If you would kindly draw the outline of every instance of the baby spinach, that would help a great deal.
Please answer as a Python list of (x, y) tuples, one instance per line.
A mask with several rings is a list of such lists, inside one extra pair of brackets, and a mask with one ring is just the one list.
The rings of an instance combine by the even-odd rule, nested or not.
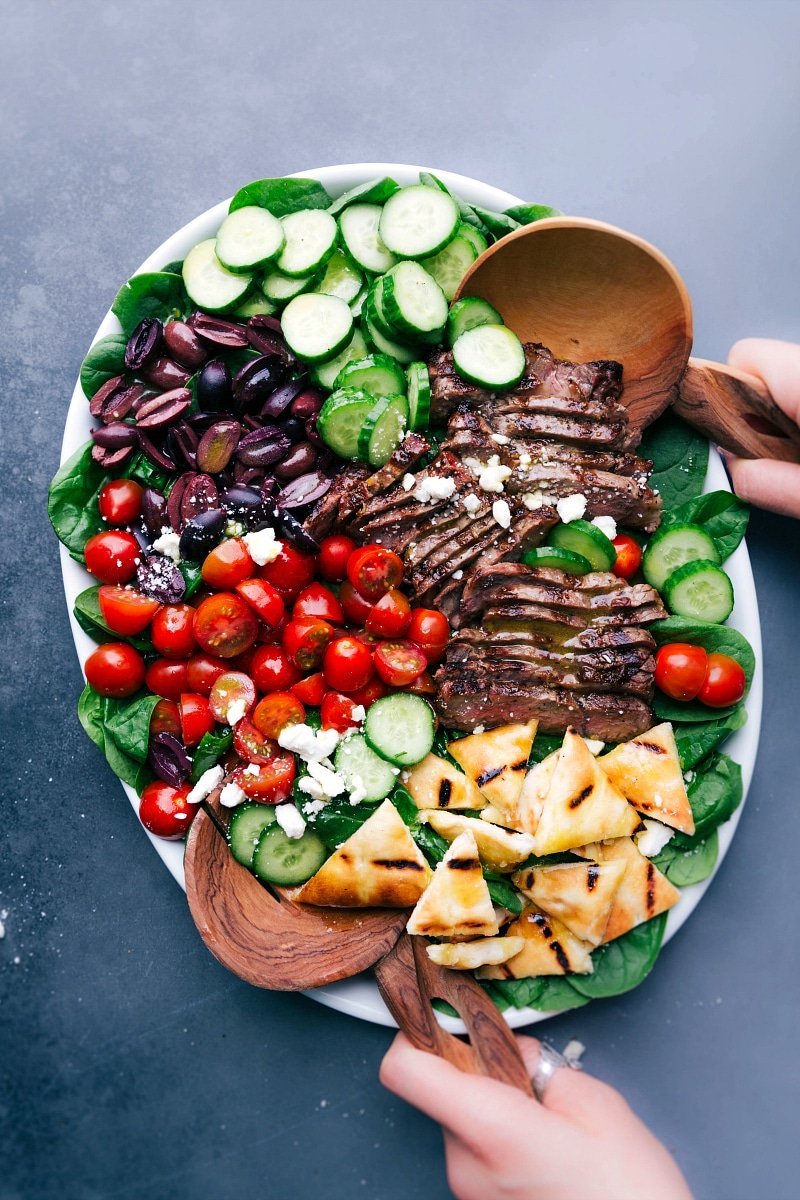
[(106, 734), (111, 737), (121, 751), (143, 764), (147, 759), (150, 723), (154, 709), (160, 698), (153, 693), (130, 701), (115, 701), (113, 707), (107, 706), (105, 725)]
[(724, 717), (701, 722), (683, 723), (675, 727), (675, 738), (682, 769), (688, 771), (701, 762), (733, 732), (746, 724), (747, 716), (745, 708), (741, 704)]
[(160, 268), (162, 273), (166, 273), (171, 274), (182, 275), (183, 260), (174, 260)]
[(493, 238), (498, 240), (517, 229), (521, 228), (521, 222), (506, 214), (485, 209), (476, 205), (472, 205), (472, 210), (490, 232)]
[(483, 875), (486, 880), (491, 899), (494, 904), (504, 908), (515, 915), (519, 915), (523, 908), (523, 903), (519, 895), (507, 879), (488, 871), (484, 869)]
[(112, 305), (112, 310), (119, 321), (127, 338), (144, 318), (156, 318), (165, 321), (173, 317), (183, 317), (189, 310), (190, 306), (181, 275), (165, 272), (152, 272), (134, 276), (126, 282), (117, 294)]
[(537, 735), (533, 744), (529, 760), (529, 764), (534, 764), (540, 762), (561, 747), (563, 738), (551, 735)]
[(504, 215), (511, 218), (522, 226), (544, 219), (564, 215), (562, 211), (550, 206), (538, 204), (522, 204), (506, 209)]
[(665, 514), (661, 525), (662, 529), (681, 524), (700, 525), (713, 540), (723, 561), (733, 553), (745, 535), (749, 518), (749, 508), (731, 492), (720, 490), (695, 497)]
[(175, 476), (170, 474), (154, 464), (142, 453), (137, 451), (125, 466), (122, 473), (124, 477), (133, 479), (145, 486), (156, 490), (167, 496), (175, 480)]
[[(334, 850), (355, 833), (374, 811), (375, 807), (362, 804), (353, 806), (346, 800), (333, 799), (312, 819), (312, 827), (329, 849)], [(303, 798), (301, 793), (300, 803), (302, 806)]]
[(329, 205), (328, 211), (335, 216), (353, 203), (382, 205), (399, 189), (399, 185), (390, 176), (372, 180), (347, 191)]
[(685, 850), (691, 850), (720, 825), (728, 820), (741, 803), (743, 792), (741, 766), (724, 754), (720, 754), (701, 772), (689, 786), (688, 795), (695, 823), (695, 835), (676, 834), (668, 845)]
[(113, 641), (127, 641), (142, 653), (153, 653), (154, 649), (151, 642), (146, 638), (137, 636), (124, 636), (113, 630), (105, 622), (99, 602), (99, 584), (87, 589), (76, 598), (73, 611), (76, 620), (82, 629), (98, 643)]
[(327, 209), (331, 204), (331, 198), (320, 182), (311, 179), (289, 178), (270, 178), (252, 182), (237, 191), (230, 204), (229, 212), (248, 206), (266, 207), (273, 215), (279, 217), (305, 209)]
[(80, 382), (87, 399), (91, 399), (108, 380), (125, 372), (124, 354), (128, 339), (125, 335), (116, 333), (102, 337), (90, 348), (80, 368)]
[(577, 1008), (589, 1003), (589, 998), (579, 993), (571, 985), (570, 978), (559, 976), (540, 976), (519, 979), (493, 980), (484, 984), (492, 998), (500, 1002), (501, 1009), (510, 1006), (517, 1008), (531, 1007), (540, 1011), (557, 1011)]
[(608, 997), (623, 993), (639, 985), (650, 972), (660, 950), (667, 918), (665, 913), (641, 924), (620, 937), (596, 949), (592, 954), (594, 969), (592, 975), (573, 975), (568, 978), (571, 986), (582, 995), (588, 998)]
[(205, 771), (214, 766), (232, 746), (233, 738), (233, 730), (225, 728), (204, 734), (193, 755), (191, 778), (192, 783), (196, 783)]
[(186, 589), (184, 597), (184, 601), (188, 600), (196, 593), (203, 583), (200, 564), (190, 562), (182, 559), (178, 565), (186, 584)]
[(687, 887), (700, 882), (708, 877), (714, 868), (718, 855), (718, 835), (715, 829), (707, 838), (700, 840), (690, 850), (683, 850), (669, 843), (654, 860), (655, 864), (676, 887)]
[(649, 481), (651, 486), (661, 494), (665, 512), (702, 493), (708, 462), (708, 441), (679, 418), (668, 411), (647, 429), (637, 452), (644, 458), (653, 460), (654, 469)]
[[(82, 726), (94, 744), (103, 750), (108, 764), (117, 776), (140, 793), (142, 789), (154, 776), (146, 764), (128, 752), (128, 748), (141, 749), (142, 730), (146, 724), (148, 731), (152, 711), (159, 698), (154, 696), (143, 697), (141, 702), (121, 701), (103, 697), (87, 684), (78, 701), (78, 715)], [(143, 703), (127, 721), (123, 714), (125, 709)], [(121, 745), (115, 739), (109, 727), (109, 721), (117, 721), (117, 732)]]
[(98, 504), (99, 493), (108, 476), (91, 456), (93, 442), (89, 441), (72, 455), (59, 469), (51, 482), (48, 494), (48, 515), (56, 535), (76, 561), (84, 563), (83, 548), (88, 538), (106, 527), (100, 515)]

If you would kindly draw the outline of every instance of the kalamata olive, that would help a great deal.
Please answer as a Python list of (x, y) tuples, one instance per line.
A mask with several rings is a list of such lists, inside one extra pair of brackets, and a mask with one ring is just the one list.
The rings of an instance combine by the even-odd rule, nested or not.
[(174, 483), (170, 491), (166, 507), (167, 524), (175, 531), (179, 533), (182, 531), (184, 520), (181, 514), (181, 504), (184, 493), (195, 476), (196, 472), (188, 471), (179, 476)]
[(305, 440), (305, 427), (303, 422), (296, 417), (290, 416), (282, 419), (279, 423), (279, 427), (284, 434), (288, 437), (293, 444)]
[(220, 539), (226, 520), (226, 511), (222, 508), (210, 508), (187, 521), (180, 536), (179, 550), (182, 558), (198, 561), (204, 558), (215, 546)]
[(264, 354), (277, 355), (287, 364), (295, 363), (294, 357), (288, 348), (281, 332), (280, 323), (274, 318), (264, 314), (256, 314), (248, 320), (247, 331), (247, 337), (250, 345)]
[(131, 457), (135, 448), (131, 446), (112, 449), (97, 444), (92, 447), (91, 456), (92, 460), (100, 466), (109, 471), (122, 467)]
[(120, 422), (115, 422), (91, 430), (91, 435), (95, 444), (109, 450), (115, 450), (138, 445), (136, 427)]
[(277, 498), (277, 504), (280, 509), (294, 509), (304, 507), (315, 502), (328, 492), (332, 481), (315, 470), (298, 477), (288, 484), (280, 493)]
[(154, 488), (146, 488), (143, 493), (141, 499), (142, 517), (149, 533), (154, 538), (158, 537), (166, 521), (166, 509), (167, 505), (165, 497)]
[(186, 585), (184, 578), (178, 566), (169, 558), (156, 554), (150, 554), (144, 558), (137, 570), (136, 579), (138, 588), (146, 595), (164, 604), (172, 604), (179, 603), (185, 595)]
[(279, 536), (290, 542), (300, 551), (304, 553), (314, 554), (319, 553), (320, 547), (318, 543), (303, 527), (288, 509), (279, 509), (274, 505), (270, 505), (264, 525), (270, 525), (275, 529)]
[(320, 450), (325, 450), (325, 444), (320, 435), (317, 429), (316, 417), (309, 417), (305, 423), (305, 429), (307, 440)]
[(196, 451), (199, 441), (199, 434), (186, 423), (182, 422), (168, 430), (166, 442), (171, 456), (175, 458), (176, 462), (183, 460), (190, 469), (197, 469)]
[(136, 410), (136, 424), (139, 429), (160, 429), (174, 423), (188, 411), (192, 401), (192, 393), (188, 388), (178, 387), (171, 390), (148, 397), (146, 401), (139, 404)]
[(277, 482), (273, 476), (268, 476), (262, 481), (260, 490), (263, 501), (270, 501), (277, 488)]
[(218, 507), (219, 499), (218, 489), (213, 479), (210, 475), (202, 473), (196, 473), (189, 479), (180, 500), (180, 514), (182, 522), (187, 522), (207, 510)]
[(251, 467), (239, 462), (234, 462), (233, 467), (233, 477), (231, 482), (231, 486), (237, 485), (250, 486), (259, 488), (266, 477), (266, 469)]
[(197, 398), (200, 409), (212, 412), (228, 411), (232, 406), (232, 384), (230, 372), (226, 364), (216, 359), (207, 363), (200, 372), (197, 382)]
[(220, 496), (220, 502), (225, 510), (230, 516), (241, 517), (250, 515), (261, 510), (263, 505), (262, 496), (258, 490), (241, 484), (233, 484), (222, 492)]
[(228, 349), (245, 348), (248, 344), (248, 336), (245, 327), (225, 318), (197, 311), (192, 314), (189, 322), (193, 330), (205, 341)]
[(136, 540), (143, 554), (149, 551), (151, 543), (151, 538), (143, 523), (139, 522), (133, 525), (129, 525), (127, 529)]
[(108, 424), (121, 420), (128, 415), (146, 393), (143, 384), (130, 382), (124, 375), (111, 378), (102, 385), (91, 399), (89, 407), (90, 414)]
[(128, 370), (138, 372), (156, 356), (162, 341), (163, 329), (161, 321), (156, 318), (149, 317), (143, 319), (136, 327), (130, 337), (126, 346), (124, 357), (125, 366)]
[(196, 370), (205, 363), (209, 356), (209, 352), (193, 329), (185, 321), (172, 320), (165, 325), (163, 331), (163, 339), (164, 345), (171, 357), (189, 369)]
[(185, 420), (192, 428), (200, 433), (219, 420), (219, 413), (199, 411), (186, 416)]
[(282, 337), (282, 326), (279, 318), (265, 313), (266, 314), (256, 314), (248, 320), (248, 329), (261, 330), (270, 330), (278, 334)]
[(156, 441), (143, 430), (137, 429), (138, 438), (140, 449), (153, 464), (169, 472), (173, 472), (177, 469), (174, 461)]
[(317, 460), (317, 450), (308, 442), (300, 442), (292, 447), (282, 460), (273, 467), (275, 476), (281, 480), (292, 480), (313, 470)]
[(312, 388), (305, 388), (293, 398), (290, 410), (292, 416), (304, 421), (311, 417), (316, 417), (321, 410), (325, 399), (320, 392)]
[(307, 381), (304, 376), (299, 379), (287, 381), (280, 386), (267, 398), (260, 412), (265, 418), (274, 419), (281, 416), (298, 395), (306, 388)]
[(196, 454), (198, 467), (203, 471), (212, 474), (220, 472), (226, 468), (238, 446), (242, 432), (242, 427), (235, 419), (219, 419), (203, 433), (197, 448)]
[(248, 362), (239, 371), (233, 381), (233, 391), (235, 407), (240, 411), (252, 411), (260, 407), (271, 395), (282, 381), (286, 372), (286, 366), (280, 358), (274, 355), (263, 355)]
[(277, 426), (268, 425), (244, 435), (239, 442), (236, 452), (237, 460), (247, 466), (264, 468), (280, 461), (288, 451), (291, 444), (288, 438)]
[(152, 386), (168, 390), (184, 387), (190, 377), (190, 372), (171, 358), (158, 356), (151, 359), (140, 371), (143, 378)]
[(161, 780), (174, 787), (180, 787), (189, 777), (191, 769), (191, 761), (184, 747), (174, 735), (163, 731), (154, 735), (149, 742), (148, 761), (155, 773)]

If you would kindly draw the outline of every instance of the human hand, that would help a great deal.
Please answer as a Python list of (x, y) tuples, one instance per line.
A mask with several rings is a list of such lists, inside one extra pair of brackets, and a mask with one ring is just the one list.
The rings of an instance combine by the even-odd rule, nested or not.
[[(613, 1088), (579, 1071), (558, 1068), (547, 1086), (542, 1103), (505, 1084), (482, 1076), (466, 1075), (446, 1061), (415, 1048), (399, 1033), (383, 1060), (379, 1077), (387, 1088), (443, 1125), (448, 1182), (457, 1200), (644, 1200), (692, 1200), (681, 1172), (669, 1154)], [(521, 1035), (517, 1040), (528, 1071), (533, 1074), (539, 1059), (539, 1041)]]
[[(800, 425), (800, 346), (772, 339), (750, 338), (737, 342), (728, 354), (728, 364), (763, 379), (776, 403), (794, 422)], [(729, 471), (734, 491), (745, 501), (787, 516), (800, 517), (800, 465), (779, 461), (758, 459), (748, 460), (724, 452), (723, 456)]]

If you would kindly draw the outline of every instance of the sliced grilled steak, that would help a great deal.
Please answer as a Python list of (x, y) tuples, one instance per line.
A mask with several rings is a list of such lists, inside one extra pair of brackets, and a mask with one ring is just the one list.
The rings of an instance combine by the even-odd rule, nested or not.
[(473, 623), (475, 617), (486, 616), (490, 610), (499, 611), (530, 607), (546, 609), (550, 615), (545, 618), (566, 624), (573, 614), (589, 625), (604, 616), (618, 615), (636, 624), (638, 610), (655, 610), (657, 615), (648, 619), (652, 620), (667, 616), (658, 593), (647, 584), (630, 585), (615, 575), (603, 572), (595, 572), (577, 578), (555, 569), (532, 569), (521, 563), (504, 562), (478, 569), (472, 576), (462, 598), (462, 612), (466, 623)]

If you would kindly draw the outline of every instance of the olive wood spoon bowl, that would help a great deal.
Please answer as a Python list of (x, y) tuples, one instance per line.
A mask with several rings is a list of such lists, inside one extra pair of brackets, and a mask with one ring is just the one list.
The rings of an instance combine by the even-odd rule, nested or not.
[(686, 421), (723, 448), (745, 457), (800, 462), (800, 431), (776, 405), (762, 381), (724, 365), (689, 357), (692, 346), (692, 306), (687, 289), (675, 266), (649, 242), (614, 226), (584, 218), (562, 217), (545, 219), (522, 228), (496, 242), (476, 260), (462, 280), (455, 297), (480, 296), (495, 306), (522, 340), (543, 343), (559, 358), (581, 362), (612, 359), (624, 364), (622, 403), (627, 407), (632, 427), (642, 430), (671, 405)]

